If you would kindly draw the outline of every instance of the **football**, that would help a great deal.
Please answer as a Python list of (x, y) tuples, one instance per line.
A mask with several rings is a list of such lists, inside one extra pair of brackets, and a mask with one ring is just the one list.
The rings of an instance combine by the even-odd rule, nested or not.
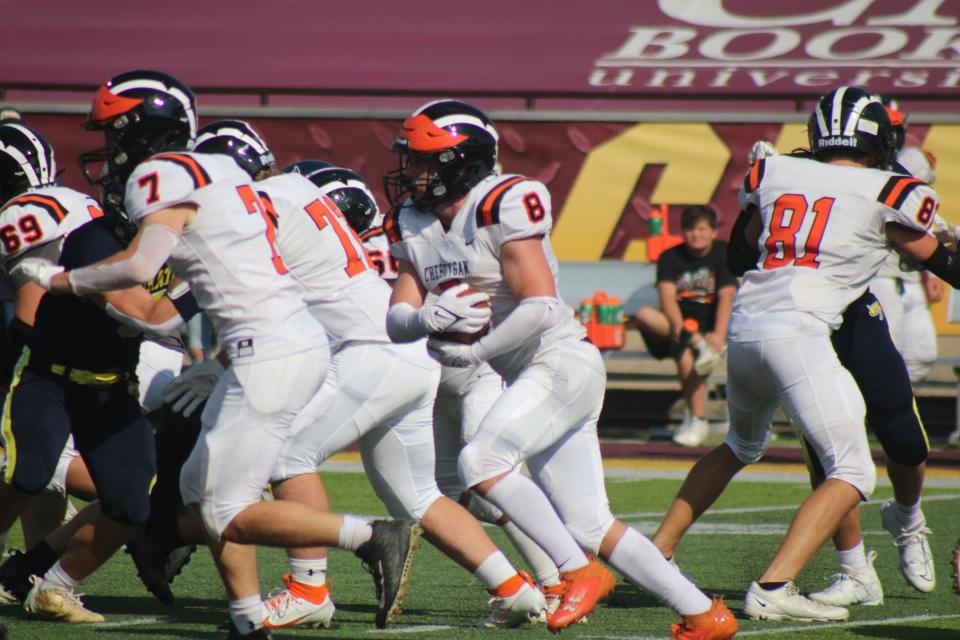
[[(462, 344), (472, 344), (487, 334), (490, 327), (489, 322), (478, 331), (474, 333), (470, 333), (450, 330), (433, 334), (433, 338), (439, 340), (454, 342)], [(442, 292), (452, 287), (463, 283), (459, 280), (451, 280), (438, 285)], [(476, 293), (478, 291), (469, 287), (458, 294), (458, 297), (462, 297)], [(491, 305), (487, 301), (474, 304), (473, 307), (478, 308), (487, 308)]]

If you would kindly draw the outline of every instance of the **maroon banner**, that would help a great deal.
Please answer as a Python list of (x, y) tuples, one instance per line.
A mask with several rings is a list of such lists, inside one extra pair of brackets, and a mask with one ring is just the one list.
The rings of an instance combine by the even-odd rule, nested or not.
[(689, 0), (562, 2), (490, 0), (479, 5), (412, 1), (353, 0), (341, 3), (294, 0), (279, 2), (166, 0), (163, 4), (108, 0), (91, 3), (8, 0), (0, 4), (0, 88), (45, 85), (97, 85), (118, 72), (138, 67), (163, 69), (198, 87), (305, 92), (420, 92), (428, 95), (481, 93), (520, 96), (678, 96), (815, 96), (838, 84), (853, 84), (900, 96), (955, 97), (960, 93), (960, 17), (956, 0), (807, 0), (803, 2), (771, 2), (767, 0)]

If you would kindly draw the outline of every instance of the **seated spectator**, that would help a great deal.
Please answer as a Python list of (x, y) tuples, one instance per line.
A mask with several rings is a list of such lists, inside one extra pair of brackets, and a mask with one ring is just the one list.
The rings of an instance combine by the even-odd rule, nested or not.
[(706, 401), (705, 379), (725, 354), (727, 331), (737, 280), (726, 267), (726, 242), (717, 241), (717, 214), (709, 205), (688, 206), (682, 213), (681, 222), (684, 243), (661, 254), (657, 269), (657, 287), (661, 308), (646, 307), (639, 309), (636, 318), (639, 330), (650, 354), (657, 359), (671, 357), (676, 359), (686, 410), (684, 423), (674, 436), (674, 441), (685, 446), (698, 446), (708, 435), (708, 423), (705, 417)]

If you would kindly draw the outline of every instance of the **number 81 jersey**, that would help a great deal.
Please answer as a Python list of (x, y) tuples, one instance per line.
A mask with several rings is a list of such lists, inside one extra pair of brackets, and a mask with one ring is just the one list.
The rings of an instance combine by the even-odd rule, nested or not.
[(864, 292), (889, 253), (884, 224), (894, 222), (916, 230), (928, 231), (939, 204), (938, 196), (928, 185), (913, 177), (876, 169), (836, 165), (796, 156), (775, 156), (753, 163), (740, 191), (741, 208), (755, 207), (763, 221), (758, 244), (761, 252), (757, 270), (748, 272), (733, 304), (736, 314), (764, 314), (793, 311), (810, 314), (834, 328), (839, 327), (844, 309)]

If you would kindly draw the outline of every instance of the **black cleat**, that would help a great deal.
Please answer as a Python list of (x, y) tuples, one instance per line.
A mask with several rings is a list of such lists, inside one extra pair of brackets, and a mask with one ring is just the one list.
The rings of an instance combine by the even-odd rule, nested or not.
[(29, 580), (31, 573), (26, 561), (24, 552), (16, 550), (11, 550), (7, 559), (0, 567), (0, 603), (23, 603), (32, 586)]
[(357, 556), (374, 578), (378, 601), (376, 620), (376, 626), (381, 629), (393, 623), (402, 609), (414, 553), (419, 547), (419, 539), (423, 529), (415, 521), (407, 519), (398, 520), (377, 520), (372, 523), (373, 534), (371, 539), (359, 547), (356, 551)]
[(148, 591), (165, 604), (172, 605), (175, 599), (170, 586), (174, 577), (180, 573), (195, 549), (195, 546), (183, 546), (167, 552), (161, 542), (151, 535), (147, 527), (140, 527), (127, 543), (127, 550), (134, 562), (139, 577)]
[(226, 640), (271, 640), (272, 636), (269, 629), (262, 627), (247, 634), (241, 634), (231, 622), (229, 625), (229, 634)]

